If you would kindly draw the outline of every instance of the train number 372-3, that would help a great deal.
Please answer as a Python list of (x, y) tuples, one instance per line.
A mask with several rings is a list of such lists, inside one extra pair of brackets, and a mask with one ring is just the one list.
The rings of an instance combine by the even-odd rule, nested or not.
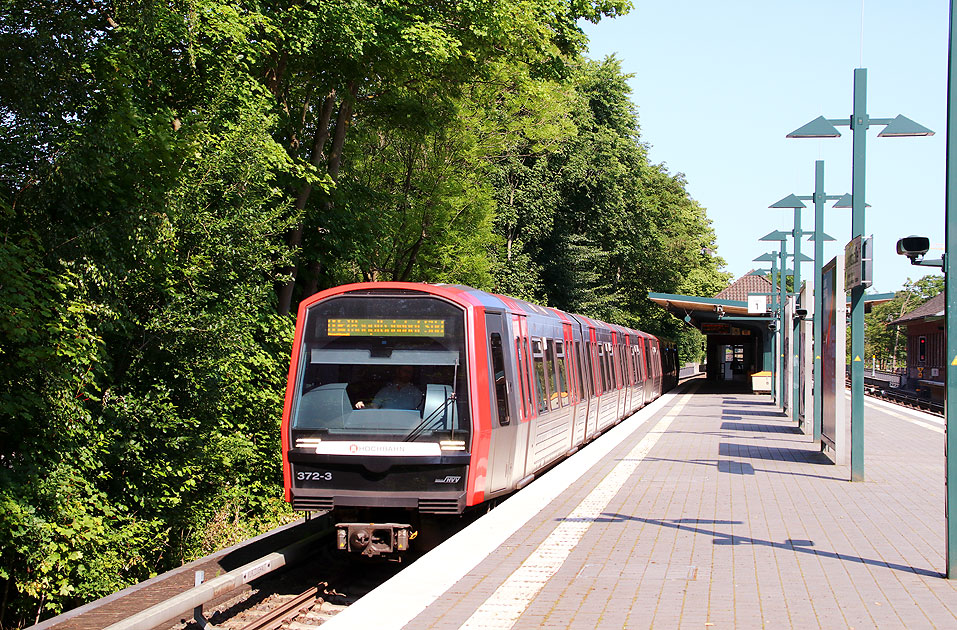
[(313, 480), (314, 481), (330, 481), (334, 478), (331, 472), (307, 472), (299, 471), (296, 476), (299, 481)]

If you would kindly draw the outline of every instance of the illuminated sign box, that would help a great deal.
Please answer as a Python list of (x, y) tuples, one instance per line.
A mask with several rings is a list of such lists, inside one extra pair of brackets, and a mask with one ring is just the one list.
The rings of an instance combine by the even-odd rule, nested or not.
[(329, 319), (327, 327), (329, 336), (381, 337), (445, 337), (445, 323), (443, 319)]

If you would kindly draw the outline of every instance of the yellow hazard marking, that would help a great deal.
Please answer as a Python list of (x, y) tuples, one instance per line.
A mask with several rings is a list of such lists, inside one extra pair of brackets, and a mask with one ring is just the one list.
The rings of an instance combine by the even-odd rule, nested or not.
[[(822, 358), (820, 355), (817, 355), (815, 358), (819, 360)], [(954, 359), (957, 360), (957, 358)]]
[(854, 362), (860, 362), (862, 361), (860, 357), (861, 356), (856, 356), (854, 360)]
[(957, 357), (956, 355), (954, 359), (951, 363), (951, 365), (957, 366)]

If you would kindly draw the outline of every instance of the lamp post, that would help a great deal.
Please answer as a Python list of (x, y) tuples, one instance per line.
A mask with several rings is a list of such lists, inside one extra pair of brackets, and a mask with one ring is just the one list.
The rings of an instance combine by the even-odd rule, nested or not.
[[(794, 208), (797, 225), (800, 209), (805, 207), (803, 201), (814, 201), (814, 229), (809, 238), (814, 244), (814, 277), (813, 340), (813, 423), (812, 435), (815, 442), (821, 439), (821, 421), (823, 410), (822, 385), (822, 346), (823, 324), (822, 316), (823, 302), (823, 293), (816, 288), (823, 286), (821, 279), (824, 255), (824, 242), (835, 240), (824, 233), (824, 206), (826, 201), (838, 200), (834, 207), (850, 207), (850, 195), (826, 195), (824, 191), (824, 162), (819, 160), (815, 162), (815, 186), (813, 194), (808, 196), (790, 195), (769, 207), (776, 208)], [(848, 205), (840, 206), (841, 200), (846, 200)], [(796, 273), (800, 266), (796, 264)], [(795, 284), (800, 284), (796, 278)], [(796, 241), (799, 236), (795, 234)]]
[(774, 365), (778, 367), (777, 372), (781, 379), (778, 402), (782, 410), (786, 408), (785, 401), (787, 400), (784, 389), (786, 385), (783, 380), (784, 373), (782, 364), (784, 333), (784, 309), (786, 290), (787, 245), (786, 241), (788, 234), (782, 231), (776, 230), (760, 238), (761, 241), (777, 242), (779, 246), (776, 252), (780, 263), (777, 276), (773, 278), (773, 284), (777, 293), (778, 315), (779, 324), (775, 333), (775, 344)]
[(780, 303), (778, 299), (777, 278), (778, 274), (777, 263), (779, 256), (778, 251), (773, 251), (758, 256), (753, 260), (763, 262), (771, 262), (772, 301), (771, 309), (774, 318), (778, 322), (772, 332), (771, 388), (772, 399), (777, 403), (778, 402), (777, 379), (777, 366), (778, 360), (777, 337), (780, 326)]
[[(792, 194), (768, 207), (773, 208), (793, 208), (793, 228), (791, 234), (794, 240), (794, 269), (793, 292), (796, 296), (801, 290), (801, 263), (808, 259), (801, 254), (801, 238), (805, 233), (802, 228), (801, 215), (801, 210), (807, 206), (795, 195)], [(792, 419), (799, 424), (800, 420), (800, 406), (796, 403), (799, 399), (800, 393), (800, 379), (799, 370), (793, 368), (795, 362), (792, 357), (787, 357), (792, 366), (791, 374), (793, 395), (792, 399), (795, 403), (792, 407)], [(792, 339), (796, 338), (798, 324), (792, 321), (787, 323), (791, 328)], [(797, 344), (792, 344), (793, 349), (797, 354)]]
[[(901, 115), (894, 118), (870, 118), (866, 112), (866, 69), (857, 67), (854, 71), (853, 113), (849, 119), (825, 119), (822, 115), (787, 135), (788, 138), (824, 138), (837, 137), (841, 135), (835, 126), (849, 126), (852, 131), (852, 239), (864, 236), (866, 130), (872, 125), (885, 125), (877, 137), (933, 136), (932, 131)], [(864, 373), (862, 357), (864, 353), (864, 288), (863, 283), (851, 289), (851, 471), (851, 481), (864, 481), (863, 444)]]

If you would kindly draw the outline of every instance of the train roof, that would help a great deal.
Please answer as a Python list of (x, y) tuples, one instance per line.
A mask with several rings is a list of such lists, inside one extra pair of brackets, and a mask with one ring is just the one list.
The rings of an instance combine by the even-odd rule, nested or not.
[(560, 322), (568, 322), (577, 321), (587, 326), (610, 329), (620, 334), (636, 335), (643, 338), (657, 338), (651, 334), (616, 324), (612, 324), (583, 315), (570, 313), (550, 307), (546, 307), (517, 298), (491, 293), (465, 285), (403, 282), (371, 282), (349, 284), (331, 288), (320, 292), (303, 301), (300, 305), (300, 313), (314, 303), (336, 295), (386, 290), (424, 292), (448, 298), (461, 304), (510, 311), (516, 311), (550, 318)]

